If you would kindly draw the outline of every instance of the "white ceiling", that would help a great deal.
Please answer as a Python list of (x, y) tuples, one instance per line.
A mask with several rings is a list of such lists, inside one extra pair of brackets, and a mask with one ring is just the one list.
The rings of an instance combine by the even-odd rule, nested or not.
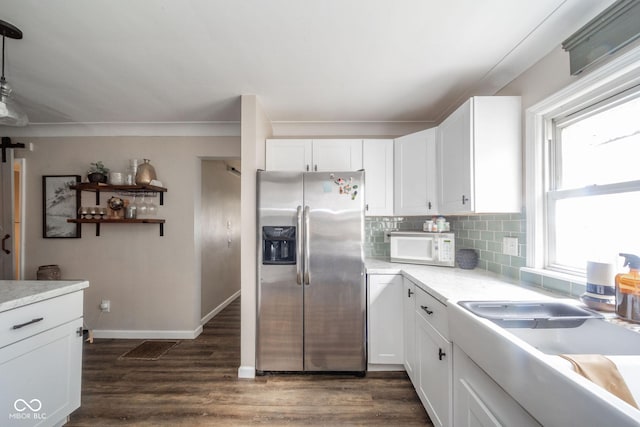
[(0, 0), (0, 19), (16, 25), (25, 33), (22, 40), (6, 39), (6, 77), (33, 123), (127, 123), (238, 122), (240, 118), (240, 94), (256, 94), (273, 122), (438, 122), (469, 95), (494, 93), (554, 48), (614, 0), (179, 0)]

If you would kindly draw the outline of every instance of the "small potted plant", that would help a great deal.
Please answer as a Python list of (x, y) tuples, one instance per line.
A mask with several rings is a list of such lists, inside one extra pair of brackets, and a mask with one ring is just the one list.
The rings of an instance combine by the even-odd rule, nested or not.
[(109, 170), (101, 161), (99, 161), (90, 164), (90, 167), (87, 173), (87, 177), (90, 183), (107, 183), (107, 177)]

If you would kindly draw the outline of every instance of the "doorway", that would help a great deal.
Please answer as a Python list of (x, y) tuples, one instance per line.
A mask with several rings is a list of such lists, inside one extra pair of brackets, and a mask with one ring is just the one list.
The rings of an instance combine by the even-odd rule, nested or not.
[(201, 324), (207, 322), (236, 298), (240, 291), (240, 179), (240, 159), (225, 159), (223, 160), (201, 160), (201, 208), (200, 216), (201, 260)]
[(14, 159), (13, 166), (14, 188), (14, 209), (13, 246), (15, 273), (15, 280), (22, 280), (24, 273), (24, 246), (23, 242), (24, 238), (25, 196), (25, 159)]
[(13, 149), (8, 149), (5, 154), (6, 161), (0, 163), (0, 237), (1, 241), (0, 260), (0, 280), (18, 280), (23, 278), (24, 262), (24, 247), (23, 243), (25, 211), (24, 207), (25, 195), (25, 159), (13, 159)]

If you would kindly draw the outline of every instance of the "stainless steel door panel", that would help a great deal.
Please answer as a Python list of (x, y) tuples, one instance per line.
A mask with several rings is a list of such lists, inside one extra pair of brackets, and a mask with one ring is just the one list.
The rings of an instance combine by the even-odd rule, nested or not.
[[(339, 172), (329, 173), (305, 173), (304, 180), (305, 205), (309, 207), (308, 219), (309, 227), (305, 232), (308, 239), (309, 254), (308, 285), (304, 286), (305, 350), (304, 365), (306, 371), (364, 371), (366, 367), (365, 334), (365, 278), (363, 248), (364, 228), (364, 174), (360, 172)], [(339, 187), (335, 182), (340, 177), (353, 187), (349, 193), (340, 194)], [(353, 198), (354, 190), (359, 193)], [(358, 186), (357, 190), (353, 189), (354, 184)]]
[[(303, 371), (303, 286), (296, 281), (297, 265), (262, 265), (262, 226), (297, 226), (297, 206), (301, 205), (303, 196), (302, 174), (294, 172), (258, 172), (257, 190), (258, 194), (258, 271), (256, 368), (260, 371)], [(297, 246), (302, 244), (300, 229), (296, 229)], [(299, 255), (296, 260), (298, 264), (302, 262)]]

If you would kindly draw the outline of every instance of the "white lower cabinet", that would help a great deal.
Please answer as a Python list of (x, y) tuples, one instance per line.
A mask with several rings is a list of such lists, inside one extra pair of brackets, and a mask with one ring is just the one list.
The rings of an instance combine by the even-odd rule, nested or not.
[[(434, 426), (451, 426), (452, 396), (452, 343), (440, 334), (420, 313), (423, 309), (419, 305), (416, 309), (415, 325), (416, 331), (416, 344), (418, 379), (416, 386), (419, 396), (429, 415)], [(417, 293), (424, 292), (417, 288)]]
[(403, 281), (401, 275), (381, 275), (373, 274), (368, 276), (368, 362), (372, 364), (389, 364), (402, 365), (404, 361), (403, 340), (403, 318), (402, 314), (403, 306)]
[(0, 344), (0, 407), (7, 409), (0, 424), (4, 426), (57, 426), (65, 423), (68, 415), (80, 406), (83, 327), (82, 312), (82, 292), (75, 293), (51, 299), (0, 313), (0, 324), (6, 325), (11, 336), (3, 335)]
[(415, 293), (416, 285), (409, 279), (403, 277), (403, 325), (404, 347), (404, 367), (413, 384), (417, 383), (416, 372), (417, 372), (416, 361), (416, 337), (415, 326), (416, 322), (415, 305)]
[(412, 383), (434, 426), (441, 427), (475, 427), (516, 426), (521, 427), (540, 426), (540, 424), (457, 346), (450, 339), (447, 306), (424, 290), (424, 286), (403, 276), (402, 281), (402, 328), (404, 354), (403, 364)]
[(458, 347), (454, 346), (455, 355), (453, 368), (454, 378), (454, 391), (453, 402), (454, 426), (459, 427), (481, 427), (514, 426), (523, 427), (541, 425), (513, 399), (478, 366)]

